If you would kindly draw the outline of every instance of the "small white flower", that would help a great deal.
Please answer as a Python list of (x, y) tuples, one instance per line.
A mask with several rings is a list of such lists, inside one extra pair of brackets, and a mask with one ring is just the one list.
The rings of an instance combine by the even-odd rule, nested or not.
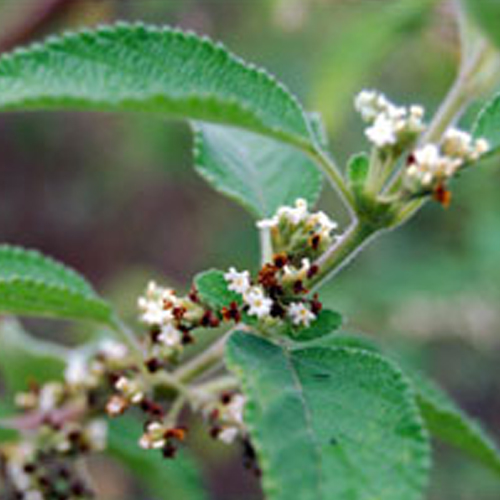
[(86, 432), (87, 437), (93, 450), (98, 451), (103, 451), (106, 447), (107, 443), (108, 429), (107, 423), (103, 419), (98, 419), (90, 422), (87, 427)]
[(296, 302), (289, 305), (288, 313), (294, 324), (297, 325), (309, 326), (311, 322), (315, 320), (316, 316), (309, 310), (303, 302)]
[(361, 115), (363, 120), (369, 122), (373, 122), (377, 117), (381, 110), (381, 97), (383, 100), (383, 96), (380, 96), (376, 91), (370, 90), (363, 90), (356, 96), (355, 101), (355, 108)]
[(445, 133), (442, 145), (442, 149), (445, 154), (451, 157), (455, 157), (465, 159), (469, 156), (472, 146), (472, 136), (468, 133), (457, 129), (451, 128)]
[(112, 339), (103, 339), (100, 343), (98, 348), (99, 352), (103, 354), (106, 358), (110, 360), (114, 360), (118, 361), (124, 358), (128, 355), (128, 349), (126, 345), (122, 343)]
[(296, 200), (294, 207), (285, 206), (278, 209), (277, 216), (279, 220), (284, 219), (288, 221), (291, 225), (297, 225), (306, 219), (308, 215), (308, 205), (305, 199), (300, 198)]
[(83, 354), (78, 352), (73, 354), (69, 358), (68, 363), (64, 375), (65, 379), (68, 384), (76, 386), (80, 386), (85, 385), (88, 380), (89, 376), (87, 357)]
[(181, 344), (182, 338), (182, 333), (176, 328), (172, 324), (168, 324), (162, 327), (161, 331), (157, 339), (164, 345), (168, 347), (173, 347), (171, 348), (177, 347)]
[(232, 444), (235, 440), (239, 433), (239, 429), (236, 427), (226, 427), (218, 433), (217, 438), (221, 441), (226, 444)]
[(277, 216), (274, 216), (271, 218), (259, 220), (256, 224), (257, 228), (260, 229), (271, 229), (275, 227), (279, 224), (279, 220)]
[(164, 426), (157, 422), (152, 422), (147, 426), (146, 431), (140, 439), (139, 442), (139, 446), (144, 449), (160, 449), (164, 447), (166, 443), (165, 434), (166, 430)]
[(261, 318), (269, 316), (273, 303), (271, 299), (265, 296), (263, 291), (261, 287), (254, 286), (250, 288), (244, 296), (244, 301), (249, 307), (248, 313), (257, 317)]
[(489, 142), (485, 139), (481, 138), (476, 140), (473, 153), (474, 158), (472, 159), (477, 159), (481, 156), (488, 152), (490, 148)]
[(381, 148), (394, 145), (397, 141), (397, 137), (393, 120), (389, 118), (385, 115), (381, 114), (376, 119), (374, 124), (365, 131), (367, 137), (376, 147)]
[(243, 295), (247, 292), (250, 287), (250, 273), (247, 271), (238, 272), (234, 267), (231, 267), (228, 272), (224, 274), (224, 278), (229, 284), (228, 289), (235, 292)]
[(25, 500), (44, 500), (44, 498), (41, 492), (35, 490), (31, 490), (24, 493), (23, 498)]
[(119, 391), (130, 401), (135, 404), (140, 403), (144, 397), (144, 394), (139, 383), (124, 376), (121, 376), (115, 384), (115, 388)]
[(39, 407), (42, 412), (48, 412), (57, 408), (61, 400), (63, 395), (63, 391), (62, 386), (58, 383), (48, 383), (43, 386), (40, 392), (39, 399)]
[(233, 423), (241, 425), (243, 424), (243, 413), (246, 400), (244, 396), (240, 394), (237, 394), (232, 397), (230, 402), (225, 408), (224, 414), (224, 418)]
[(145, 323), (149, 325), (161, 325), (169, 322), (173, 320), (173, 313), (171, 309), (165, 309), (164, 305), (162, 301), (153, 301), (145, 299), (141, 297), (138, 302), (139, 308), (142, 313), (140, 319)]
[(9, 463), (7, 467), (9, 476), (12, 482), (16, 488), (23, 492), (29, 489), (31, 485), (31, 479), (30, 477), (19, 464), (15, 463)]
[(326, 213), (322, 211), (318, 211), (318, 212), (311, 214), (308, 219), (308, 225), (312, 227), (317, 227), (321, 237), (324, 238), (328, 238), (332, 232), (338, 229), (338, 223), (332, 220)]
[(109, 400), (106, 405), (106, 411), (110, 416), (115, 417), (120, 415), (124, 413), (129, 406), (127, 401), (123, 396), (113, 395)]

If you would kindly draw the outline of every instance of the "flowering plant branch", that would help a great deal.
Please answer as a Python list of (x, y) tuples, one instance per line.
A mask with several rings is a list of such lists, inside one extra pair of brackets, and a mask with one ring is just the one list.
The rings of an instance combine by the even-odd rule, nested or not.
[[(429, 125), (420, 105), (398, 106), (373, 89), (360, 92), (354, 103), (364, 122), (371, 153), (353, 156), (344, 175), (332, 159), (318, 125), (285, 88), (265, 72), (248, 65), (211, 41), (170, 29), (120, 25), (65, 36), (0, 58), (0, 110), (55, 109), (72, 108), (156, 112), (189, 118), (194, 124), (196, 168), (216, 189), (244, 205), (256, 218), (261, 241), (262, 259), (258, 270), (210, 270), (196, 276), (185, 295), (151, 281), (137, 303), (143, 334), (131, 330), (79, 274), (35, 252), (8, 246), (0, 247), (0, 311), (12, 314), (42, 315), (99, 322), (118, 336), (85, 346), (63, 355), (37, 344), (29, 355), (54, 367), (55, 376), (31, 384), (12, 395), (21, 414), (4, 419), (1, 426), (19, 432), (19, 439), (0, 443), (0, 472), (3, 499), (88, 499), (96, 494), (84, 466), (89, 453), (109, 451), (107, 429), (126, 415), (133, 416), (135, 452), (171, 460), (190, 438), (186, 414), (200, 417), (212, 437), (226, 444), (241, 443), (245, 465), (261, 478), (269, 500), (351, 498), (420, 499), (427, 483), (430, 458), (428, 430), (438, 435), (500, 472), (500, 454), (492, 441), (432, 385), (411, 372), (405, 373), (378, 347), (363, 339), (338, 333), (342, 318), (322, 304), (317, 290), (348, 264), (375, 237), (408, 221), (423, 204), (432, 199), (447, 208), (451, 202), (450, 182), (500, 148), (498, 98), (482, 111), (473, 130), (458, 130), (456, 123), (464, 107), (478, 90), (478, 75), (498, 65), (498, 55), (482, 37), (464, 61), (455, 85)], [(342, 230), (329, 214), (312, 209), (320, 193), (321, 177), (316, 166), (325, 174), (350, 213), (349, 226)], [(303, 473), (298, 483), (288, 471), (298, 467)], [(127, 76), (113, 63), (118, 56), (128, 70)], [(285, 445), (278, 437), (282, 428), (291, 435)], [(197, 353), (192, 346), (205, 343)]]

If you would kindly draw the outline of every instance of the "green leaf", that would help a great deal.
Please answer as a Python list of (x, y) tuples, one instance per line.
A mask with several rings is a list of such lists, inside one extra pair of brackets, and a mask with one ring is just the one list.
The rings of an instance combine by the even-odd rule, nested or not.
[(166, 460), (162, 458), (160, 453), (141, 449), (138, 445), (138, 440), (141, 433), (140, 423), (129, 417), (122, 417), (110, 422), (109, 447), (109, 454), (123, 464), (143, 482), (155, 499), (174, 500), (207, 500), (208, 496), (205, 492), (200, 472), (194, 460), (185, 452), (179, 453), (175, 460)]
[(241, 295), (229, 290), (227, 283), (224, 277), (225, 272), (216, 269), (212, 269), (197, 275), (194, 280), (194, 283), (201, 301), (205, 303), (214, 309), (219, 310), (230, 305), (233, 301), (240, 305), (242, 303), (242, 299)]
[(475, 139), (484, 138), (489, 142), (490, 150), (487, 154), (488, 156), (499, 152), (500, 150), (500, 94), (499, 94), (489, 102), (486, 105), (480, 112), (476, 121), (473, 127), (472, 134)]
[(0, 313), (6, 313), (18, 315), (45, 316), (109, 322), (112, 315), (109, 305), (102, 300), (85, 280), (74, 271), (37, 252), (7, 245), (0, 245)]
[(407, 382), (396, 368), (378, 355), (360, 350), (343, 348), (329, 349), (315, 347), (289, 351), (260, 337), (239, 332), (230, 339), (226, 354), (229, 367), (239, 377), (248, 400), (245, 410), (245, 419), (263, 471), (263, 486), (268, 500), (383, 500), (420, 499), (427, 480), (429, 464), (429, 444), (413, 394)]
[(370, 161), (369, 156), (365, 153), (361, 153), (353, 156), (350, 160), (348, 164), (348, 177), (351, 188), (358, 195), (362, 193), (368, 174), (370, 166)]
[(319, 314), (314, 322), (309, 327), (303, 328), (299, 328), (291, 326), (286, 333), (292, 338), (300, 342), (309, 341), (323, 337), (330, 334), (342, 326), (342, 316), (335, 311), (323, 309)]
[(66, 364), (65, 358), (68, 354), (67, 350), (54, 343), (39, 340), (27, 334), (17, 320), (9, 318), (0, 319), (0, 373), (10, 395), (28, 389), (30, 381), (41, 383), (61, 378)]
[(500, 3), (496, 0), (464, 0), (466, 7), (471, 15), (485, 33), (496, 45), (500, 47), (500, 26), (499, 22), (500, 18)]
[(304, 113), (296, 98), (266, 72), (245, 63), (222, 46), (207, 39), (167, 27), (162, 28), (137, 24), (119, 24), (51, 38), (43, 43), (13, 52), (0, 58), (0, 109), (7, 111), (18, 110), (61, 110), (136, 111), (222, 123), (245, 128), (289, 142), (300, 147), (311, 149), (314, 138)]
[(257, 218), (263, 218), (273, 215), (280, 206), (293, 204), (297, 198), (305, 198), (313, 206), (317, 200), (321, 190), (322, 178), (314, 163), (303, 152), (282, 143), (252, 133), (215, 125), (197, 124), (195, 128), (196, 139), (195, 148), (195, 169), (217, 190), (241, 204)]
[(465, 414), (451, 399), (447, 394), (431, 381), (419, 374), (412, 373), (411, 375), (418, 393), (417, 399), (421, 409), (422, 414), (431, 433), (445, 442), (456, 447), (479, 461), (500, 475), (500, 451), (497, 446), (476, 421)]

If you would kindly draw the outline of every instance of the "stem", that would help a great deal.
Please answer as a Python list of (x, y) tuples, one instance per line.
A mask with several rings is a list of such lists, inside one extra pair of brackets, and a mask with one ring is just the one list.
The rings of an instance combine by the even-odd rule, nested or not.
[(204, 372), (220, 361), (224, 354), (225, 346), (227, 341), (236, 328), (236, 326), (227, 332), (206, 350), (186, 363), (177, 370), (173, 375), (176, 380), (185, 383), (192, 381)]
[(354, 209), (355, 201), (352, 193), (347, 186), (342, 174), (332, 159), (325, 152), (314, 149), (307, 151), (312, 158), (319, 164), (329, 180), (334, 189), (337, 193), (347, 210), (351, 220), (356, 220), (357, 217)]
[(270, 229), (268, 228), (261, 228), (260, 231), (261, 255), (261, 261), (262, 265), (264, 265), (272, 260), (273, 254), (273, 249), (272, 245)]
[(165, 424), (170, 427), (174, 427), (187, 399), (183, 394), (174, 400), (169, 410), (169, 411), (164, 420)]
[(110, 324), (113, 330), (124, 343), (129, 347), (142, 365), (144, 355), (143, 349), (134, 333), (118, 316), (114, 316)]
[(201, 384), (193, 388), (197, 392), (213, 393), (217, 393), (238, 388), (240, 384), (238, 380), (234, 376), (226, 375), (212, 380), (203, 384)]
[(324, 282), (329, 280), (342, 269), (351, 262), (352, 259), (365, 248), (369, 241), (375, 238), (375, 236), (381, 233), (381, 229), (359, 222), (352, 224), (348, 230), (338, 239), (336, 243), (332, 246), (318, 259), (316, 263), (319, 267), (319, 272), (312, 280), (310, 284), (314, 289), (319, 288)]
[(190, 398), (191, 394), (190, 388), (189, 388), (176, 377), (175, 374), (170, 373), (164, 370), (159, 373), (155, 375), (151, 375), (150, 377), (153, 382), (158, 385), (163, 385), (175, 390), (186, 398)]

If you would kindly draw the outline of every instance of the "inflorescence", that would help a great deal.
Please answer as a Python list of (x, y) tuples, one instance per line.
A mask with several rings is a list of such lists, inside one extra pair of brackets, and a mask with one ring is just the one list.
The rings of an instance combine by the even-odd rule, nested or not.
[(400, 193), (402, 199), (422, 197), (430, 195), (445, 206), (449, 204), (451, 195), (447, 188), (447, 183), (465, 168), (477, 161), (489, 150), (489, 143), (483, 138), (475, 139), (467, 132), (454, 128), (448, 129), (438, 144), (430, 143), (418, 144), (422, 134), (428, 128), (424, 120), (424, 109), (420, 106), (400, 107), (393, 104), (382, 94), (372, 90), (364, 90), (355, 98), (355, 106), (362, 118), (369, 126), (365, 131), (366, 136), (373, 145), (376, 151), (383, 159), (396, 160), (407, 151), (406, 166), (403, 172), (403, 187)]

